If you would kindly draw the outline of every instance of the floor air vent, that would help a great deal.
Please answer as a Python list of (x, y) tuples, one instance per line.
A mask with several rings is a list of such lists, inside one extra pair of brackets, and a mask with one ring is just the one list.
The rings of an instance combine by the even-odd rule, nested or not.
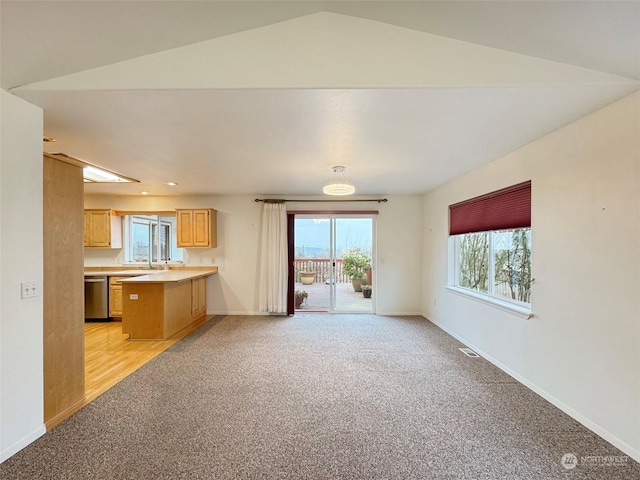
[(470, 349), (471, 348), (459, 348), (459, 350), (463, 352), (466, 356), (474, 358), (480, 357), (477, 353)]

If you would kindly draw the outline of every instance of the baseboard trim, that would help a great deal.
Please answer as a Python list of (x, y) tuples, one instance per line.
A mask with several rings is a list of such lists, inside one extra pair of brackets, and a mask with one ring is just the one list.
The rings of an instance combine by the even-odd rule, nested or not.
[(46, 428), (44, 423), (32, 432), (26, 435), (6, 448), (0, 451), (0, 464), (11, 457), (46, 433)]
[(47, 421), (45, 423), (46, 430), (49, 431), (63, 421), (75, 413), (82, 408), (87, 404), (85, 397), (83, 395), (83, 398), (56, 415)]
[[(239, 311), (215, 311), (213, 312), (207, 312), (207, 315), (218, 315), (222, 316), (227, 315), (250, 316), (270, 316), (270, 314), (265, 312)], [(425, 316), (420, 312), (378, 312), (370, 313), (374, 315), (385, 316)], [(349, 312), (339, 312), (348, 314)], [(300, 313), (305, 313), (304, 311), (300, 311)], [(317, 312), (308, 312), (311, 313), (319, 313)], [(353, 312), (357, 314), (359, 312)]]
[(212, 312), (207, 312), (207, 315), (219, 315), (223, 316), (226, 315), (249, 316), (267, 316), (270, 314), (263, 312), (241, 311), (214, 311)]
[(640, 463), (640, 450), (636, 449), (620, 439), (604, 428), (578, 412), (535, 384), (520, 375), (463, 337), (454, 332), (441, 323), (430, 318), (426, 315), (422, 314), (423, 317), (441, 329), (467, 346), (497, 367), (540, 396), (570, 416), (584, 426), (623, 452), (636, 461)]

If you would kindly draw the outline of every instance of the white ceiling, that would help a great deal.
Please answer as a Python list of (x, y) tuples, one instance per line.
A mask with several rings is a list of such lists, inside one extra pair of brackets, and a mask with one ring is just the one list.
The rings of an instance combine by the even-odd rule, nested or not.
[[(0, 79), (3, 88), (45, 109), (45, 135), (58, 139), (44, 150), (61, 152), (142, 180), (139, 185), (85, 185), (86, 193), (131, 194), (145, 189), (153, 194), (318, 194), (331, 176), (330, 166), (343, 163), (359, 194), (421, 193), (486, 163), (640, 88), (640, 2), (483, 2), (340, 2), (241, 2), (144, 2), (32, 2), (0, 1)], [(179, 182), (177, 188), (163, 185), (168, 181)]]

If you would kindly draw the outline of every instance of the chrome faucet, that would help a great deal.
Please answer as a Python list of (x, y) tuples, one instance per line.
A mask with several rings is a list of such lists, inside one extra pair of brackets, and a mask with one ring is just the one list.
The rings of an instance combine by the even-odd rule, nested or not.
[[(151, 260), (149, 257), (148, 263), (147, 270), (153, 270), (153, 266), (152, 265)], [(139, 270), (145, 270), (145, 269), (141, 264), (139, 267)]]

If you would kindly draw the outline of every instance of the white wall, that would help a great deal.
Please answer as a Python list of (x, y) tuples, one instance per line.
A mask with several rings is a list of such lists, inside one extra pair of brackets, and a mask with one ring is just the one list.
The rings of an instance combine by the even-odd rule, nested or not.
[[(168, 210), (178, 208), (215, 208), (218, 212), (218, 249), (185, 249), (185, 264), (198, 266), (211, 264), (213, 257), (220, 272), (208, 280), (207, 293), (208, 313), (223, 314), (258, 314), (258, 280), (260, 233), (262, 204), (254, 202), (255, 196), (134, 197), (125, 196), (85, 195), (85, 208), (110, 208), (124, 210)], [(391, 196), (388, 203), (346, 203), (342, 204), (320, 203), (287, 203), (288, 210), (348, 210), (379, 210), (377, 247), (379, 260), (376, 287), (377, 312), (387, 314), (421, 314), (420, 264), (422, 236), (421, 226), (422, 198), (417, 196)], [(121, 250), (97, 249), (85, 249), (85, 265), (93, 266), (120, 264), (125, 260)]]
[(21, 300), (19, 283), (34, 280), (40, 290), (43, 282), (42, 185), (43, 172), (42, 151), (43, 117), (42, 110), (2, 90), (0, 94), (1, 127), (0, 160), (0, 463), (44, 433), (43, 404), (43, 296)]
[[(425, 195), (424, 207), (423, 314), (475, 349), (634, 458), (640, 460), (640, 96), (636, 93), (565, 127)], [(527, 320), (446, 290), (447, 274), (448, 205), (456, 202), (528, 179), (532, 179), (532, 269), (535, 282), (532, 292), (532, 307), (535, 317)]]

